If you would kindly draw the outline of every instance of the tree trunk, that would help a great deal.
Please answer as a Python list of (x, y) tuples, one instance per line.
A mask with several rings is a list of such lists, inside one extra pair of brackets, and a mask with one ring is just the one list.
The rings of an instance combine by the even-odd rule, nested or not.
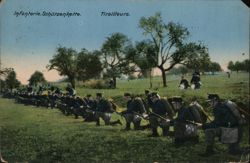
[(113, 88), (116, 88), (116, 77), (113, 77)]
[(163, 87), (167, 87), (166, 80), (166, 75), (165, 71), (163, 67), (159, 67), (159, 68), (161, 71), (162, 75)]
[(150, 82), (150, 90), (152, 87), (152, 69), (149, 70)]
[(69, 78), (69, 82), (71, 83), (73, 89), (75, 89), (75, 78)]

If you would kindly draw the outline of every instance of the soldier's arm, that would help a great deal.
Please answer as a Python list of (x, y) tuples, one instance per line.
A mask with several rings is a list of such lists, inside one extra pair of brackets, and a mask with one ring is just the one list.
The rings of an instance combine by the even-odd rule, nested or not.
[(146, 112), (146, 109), (145, 108), (142, 100), (138, 98), (139, 99), (135, 99), (137, 104), (137, 106), (139, 109), (141, 113), (141, 114)]

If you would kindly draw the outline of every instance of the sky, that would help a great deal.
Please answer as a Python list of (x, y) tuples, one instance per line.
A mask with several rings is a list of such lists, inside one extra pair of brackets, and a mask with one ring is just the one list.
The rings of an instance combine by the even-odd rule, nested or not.
[[(100, 49), (105, 39), (115, 32), (120, 32), (126, 35), (134, 42), (149, 38), (143, 35), (143, 31), (138, 26), (141, 17), (148, 17), (153, 15), (157, 12), (161, 12), (163, 19), (165, 23), (172, 21), (187, 27), (191, 34), (188, 40), (196, 42), (201, 41), (208, 47), (211, 60), (219, 63), (225, 69), (229, 61), (240, 61), (249, 58), (249, 21), (250, 17), (249, 8), (239, 0), (119, 0), (42, 0), (4, 0), (0, 7), (0, 43), (1, 67), (13, 67), (17, 74), (17, 78), (24, 84), (27, 84), (31, 74), (37, 70), (43, 72), (47, 81), (55, 81), (61, 78), (56, 71), (48, 71), (46, 67), (59, 45), (67, 47), (71, 47), (79, 51), (83, 48), (90, 50)], [(62, 17), (64, 16), (18, 16), (14, 13), (26, 12), (41, 13), (46, 12), (66, 12), (79, 13), (81, 16)], [(129, 16), (101, 16), (101, 12), (112, 12), (129, 13)]]

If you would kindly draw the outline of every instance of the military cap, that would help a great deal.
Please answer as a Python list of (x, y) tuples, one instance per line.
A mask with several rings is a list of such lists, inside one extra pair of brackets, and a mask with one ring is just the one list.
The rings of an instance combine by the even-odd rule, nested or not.
[(206, 101), (219, 100), (220, 99), (218, 95), (219, 94), (208, 94), (208, 100)]
[(148, 90), (143, 91), (146, 93), (144, 94), (147, 94), (151, 92)]
[(124, 93), (125, 98), (127, 96), (131, 96), (131, 94), (129, 93)]
[(92, 95), (91, 94), (87, 94), (86, 97), (91, 97)]
[(172, 103), (180, 102), (181, 104), (183, 101), (183, 99), (179, 96), (174, 96), (171, 101), (172, 101)]
[(98, 97), (102, 97), (102, 93), (96, 93), (97, 98)]

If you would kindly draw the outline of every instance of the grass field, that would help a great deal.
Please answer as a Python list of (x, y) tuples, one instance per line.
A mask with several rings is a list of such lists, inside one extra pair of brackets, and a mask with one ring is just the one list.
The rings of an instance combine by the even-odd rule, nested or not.
[[(233, 156), (227, 154), (227, 146), (216, 141), (216, 145), (217, 154), (208, 158), (199, 157), (197, 154), (205, 150), (204, 133), (200, 131), (200, 144), (185, 143), (182, 147), (176, 148), (173, 143), (173, 140), (169, 137), (151, 138), (146, 136), (150, 134), (150, 130), (142, 131), (130, 131), (126, 132), (121, 130), (125, 126), (103, 126), (103, 121), (100, 127), (96, 127), (94, 123), (84, 123), (82, 119), (74, 119), (73, 116), (64, 116), (59, 110), (55, 109), (38, 108), (30, 106), (25, 106), (21, 104), (16, 104), (13, 100), (0, 98), (0, 127), (1, 153), (4, 159), (10, 162), (106, 162), (178, 162), (182, 161), (217, 162), (239, 161), (242, 156)], [(247, 110), (249, 107), (249, 75), (241, 73), (237, 75), (234, 73), (229, 81), (226, 75), (206, 76), (202, 76), (203, 86), (201, 90), (191, 90), (183, 91), (176, 89), (179, 80), (174, 80), (170, 81), (167, 88), (159, 88), (159, 94), (166, 96), (180, 95), (188, 99), (192, 96), (198, 96), (203, 104), (207, 93), (214, 92), (218, 93), (225, 99), (229, 98), (243, 103)], [(146, 80), (118, 81), (118, 88), (114, 90), (94, 90), (77, 87), (77, 91), (82, 97), (88, 93), (103, 92), (108, 97), (113, 97), (120, 106), (124, 105), (120, 98), (125, 91), (129, 91), (135, 93), (143, 93), (144, 89), (148, 87), (148, 81)], [(245, 146), (249, 145), (249, 126), (246, 126), (243, 140), (240, 146)], [(112, 120), (120, 119), (125, 122), (119, 115), (113, 114)], [(154, 86), (161, 80), (158, 78), (154, 78)]]
[[(249, 73), (238, 73), (234, 72), (231, 76), (231, 79), (227, 78), (227, 74), (223, 73), (219, 75), (202, 75), (201, 78), (202, 84), (202, 89), (198, 90), (194, 90), (190, 89), (186, 90), (181, 90), (177, 88), (179, 84), (181, 76), (171, 75), (167, 76), (167, 87), (163, 88), (161, 80), (162, 81), (160, 77), (155, 77), (153, 80), (153, 86), (152, 91), (157, 90), (161, 96), (165, 96), (169, 97), (174, 96), (180, 96), (184, 97), (184, 99), (188, 100), (194, 96), (196, 96), (201, 99), (202, 104), (207, 97), (207, 93), (215, 93), (219, 94), (221, 98), (234, 100), (236, 102), (241, 102), (249, 108), (249, 98), (250, 100), (249, 91)], [(94, 97), (96, 92), (101, 92), (107, 97), (112, 97), (118, 105), (124, 105), (121, 100), (124, 92), (129, 92), (135, 94), (143, 94), (145, 89), (149, 89), (149, 79), (139, 79), (135, 80), (129, 80), (131, 81), (123, 80), (118, 80), (117, 89), (90, 89), (82, 87), (80, 82), (76, 89), (78, 95), (83, 96), (91, 93)], [(58, 85), (62, 88), (66, 88), (66, 83), (62, 83)], [(189, 81), (191, 80), (191, 76), (187, 76), (187, 80)]]

